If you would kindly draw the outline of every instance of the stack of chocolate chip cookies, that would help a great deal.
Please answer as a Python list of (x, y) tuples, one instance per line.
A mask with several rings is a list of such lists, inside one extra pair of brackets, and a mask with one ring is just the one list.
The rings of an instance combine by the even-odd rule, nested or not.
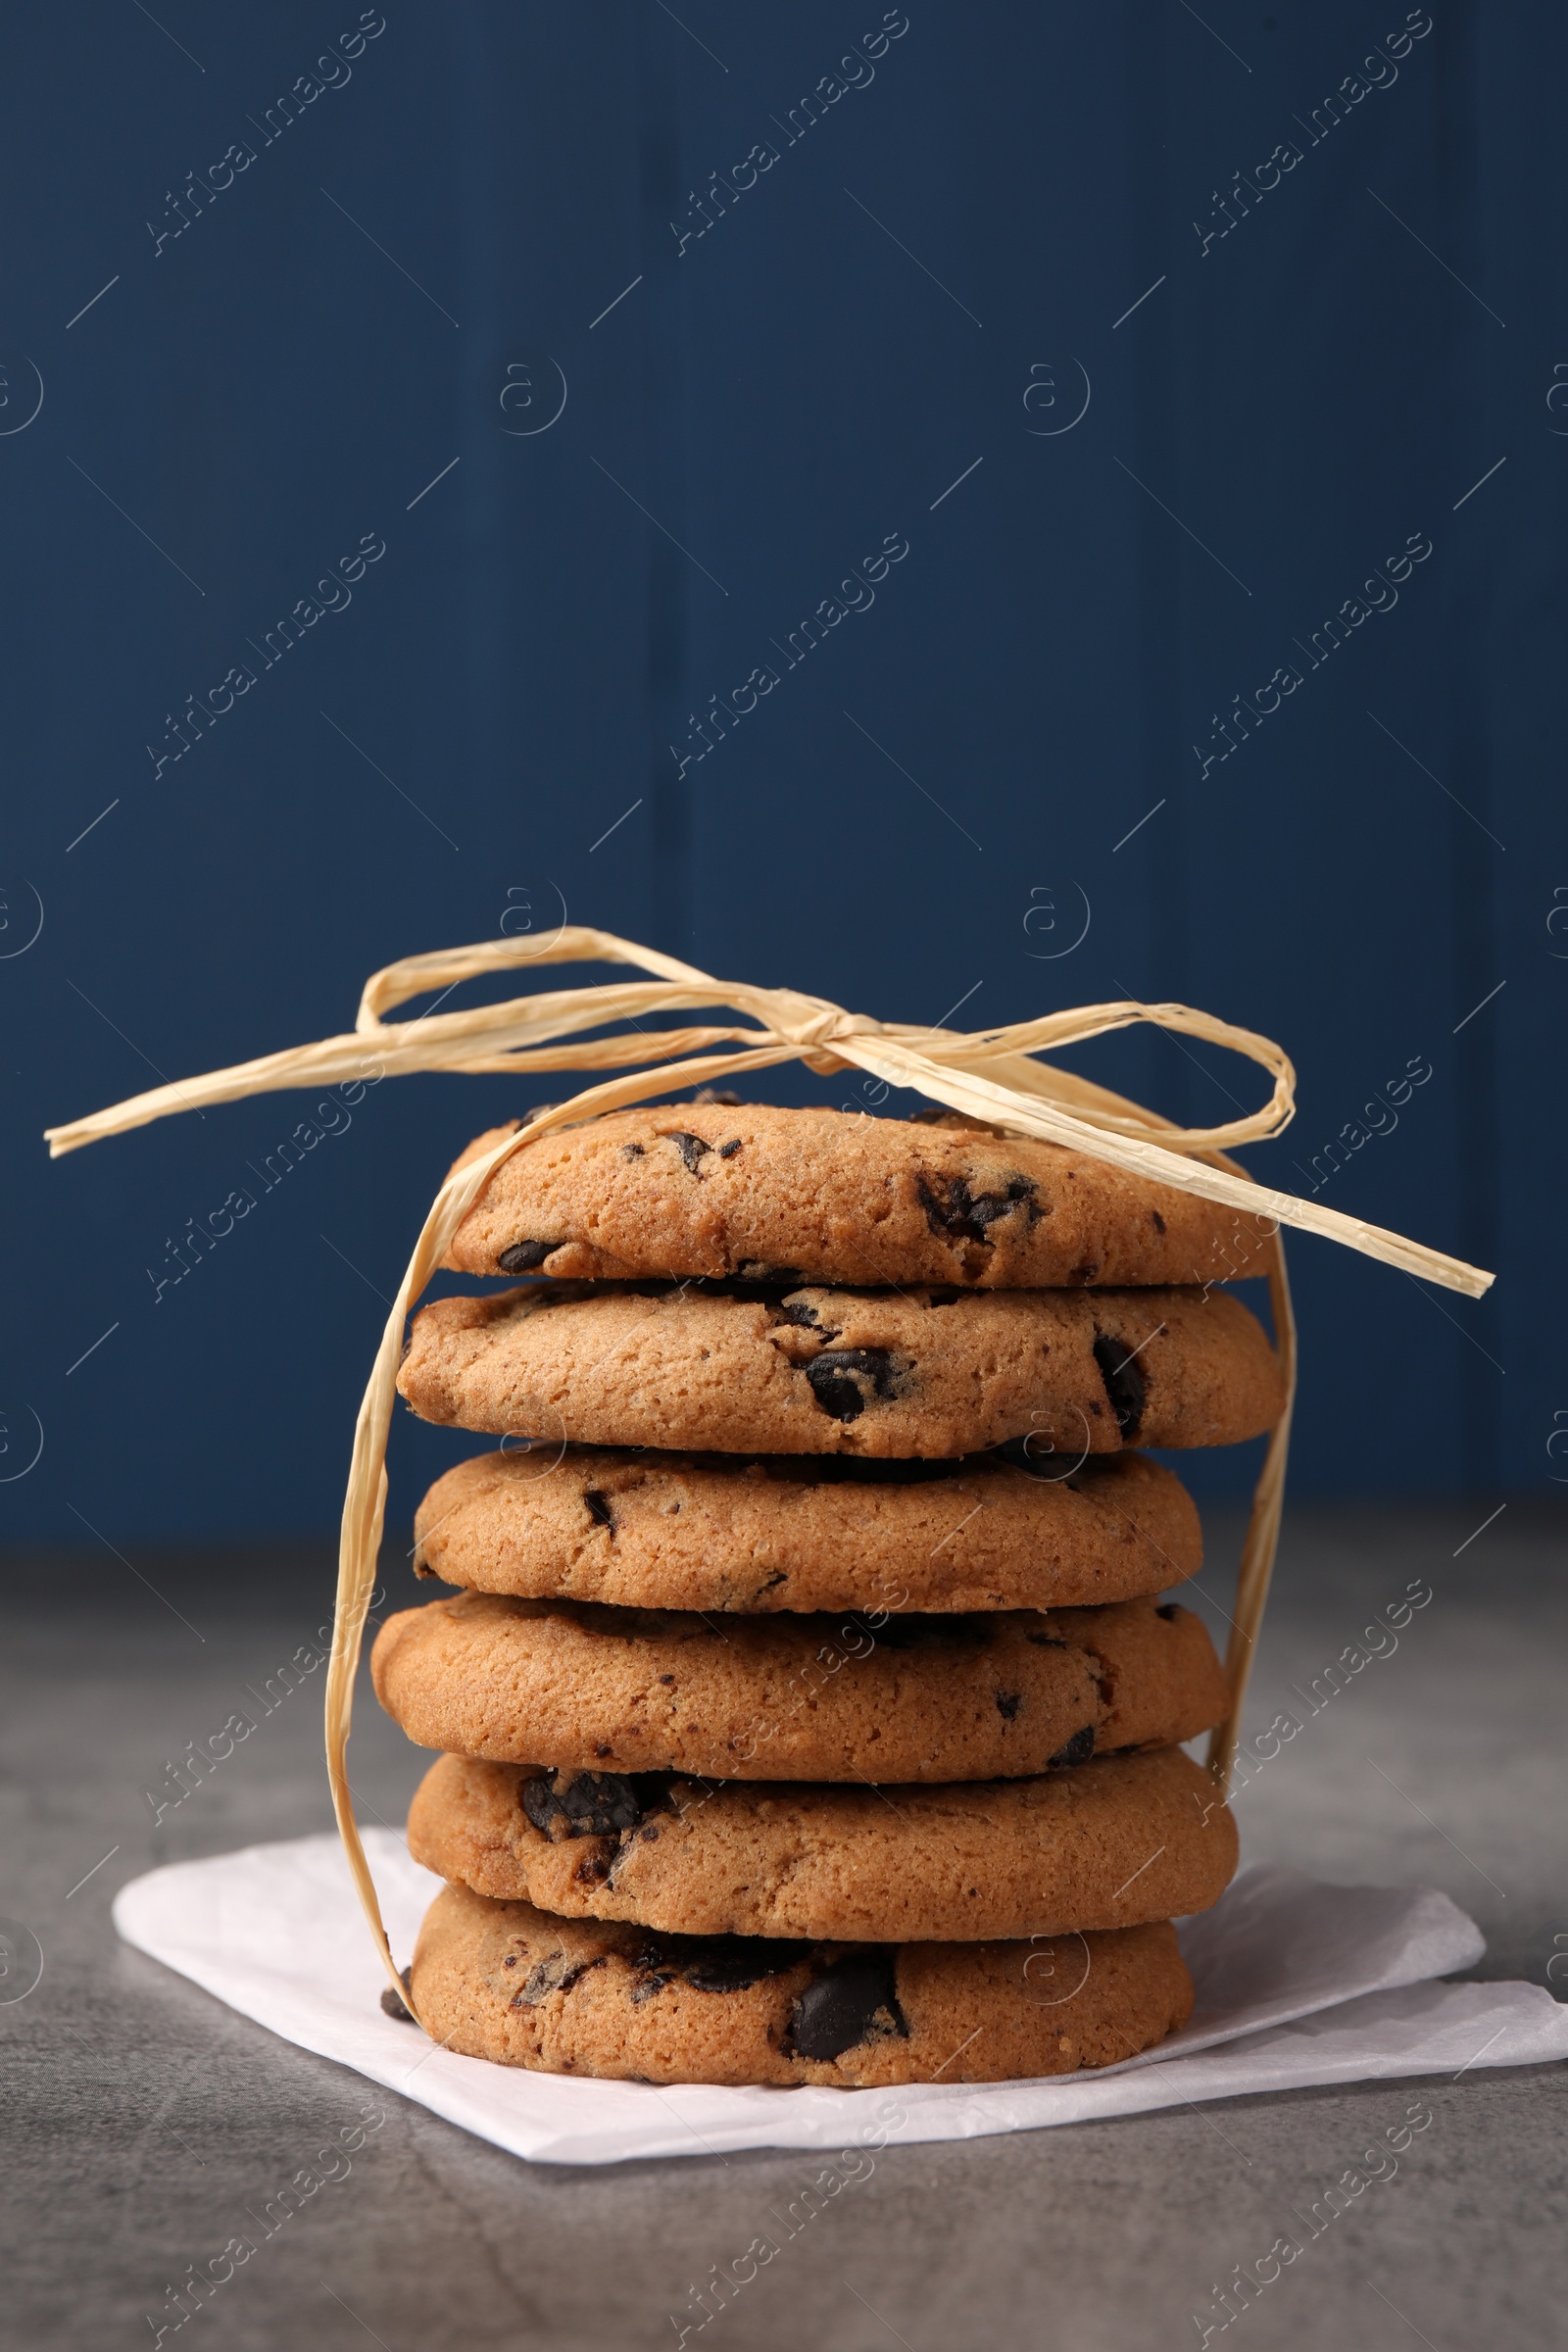
[(673, 2082), (865, 2085), (1043, 2077), (1128, 2058), (1186, 2020), (1193, 1995), (1170, 1921), (1212, 1904), (1236, 1867), (1235, 1826), (1182, 1746), (1226, 1715), (1226, 1680), (1200, 1619), (1160, 1597), (1200, 1566), (1200, 1522), (1183, 1486), (1140, 1448), (1228, 1445), (1269, 1429), (1284, 1405), (1280, 1367), (1263, 1329), (1213, 1277), (1258, 1244), (1250, 1220), (1057, 1147), (1004, 1136), (944, 1111), (909, 1121), (702, 1102), (622, 1112), (542, 1135), (504, 1161), (456, 1236), (447, 1264), (522, 1287), (439, 1301), (417, 1315), (398, 1386), (417, 1414), (505, 1441), (440, 1479), (417, 1514), (417, 1569), (462, 1590), (389, 1620), (373, 1651), (377, 1695), (415, 1741), (444, 1751), (414, 1800), (410, 1849), (448, 1882), (423, 1923), (408, 1983), (425, 2029), (456, 2051), (544, 2071)]

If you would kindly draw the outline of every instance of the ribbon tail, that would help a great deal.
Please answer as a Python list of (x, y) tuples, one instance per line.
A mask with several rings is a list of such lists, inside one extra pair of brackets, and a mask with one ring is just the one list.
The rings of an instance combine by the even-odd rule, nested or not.
[(1268, 1274), (1275, 1342), (1285, 1379), (1286, 1398), (1283, 1413), (1270, 1436), (1256, 1486), (1238, 1573), (1235, 1607), (1224, 1665), (1231, 1697), (1227, 1717), (1211, 1734), (1206, 1764), (1223, 1790), (1227, 1791), (1239, 1742), (1242, 1712), (1270, 1588), (1282, 1519), (1287, 1467), (1298, 1374), (1297, 1332), (1282, 1241), (1278, 1233), (1273, 1237)]
[(1337, 1242), (1414, 1276), (1475, 1298), (1485, 1294), (1495, 1278), (1489, 1272), (1353, 1217), (1196, 1160), (1152, 1138), (1112, 1134), (1040, 1098), (1025, 1103), (1015, 1093), (974, 1073), (960, 1073), (926, 1056), (901, 1041), (855, 1034), (835, 1039), (833, 1051), (895, 1086), (911, 1087), (968, 1115), (1082, 1152), (1138, 1175)]

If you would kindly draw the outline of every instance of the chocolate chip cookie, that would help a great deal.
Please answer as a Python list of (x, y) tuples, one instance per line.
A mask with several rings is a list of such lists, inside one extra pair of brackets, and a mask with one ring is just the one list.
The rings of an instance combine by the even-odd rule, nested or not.
[(530, 1901), (556, 1915), (611, 1919), (694, 1934), (886, 1942), (1021, 1937), (1122, 1927), (1205, 1910), (1228, 1885), (1237, 1861), (1237, 1831), (1208, 1775), (1175, 1746), (1141, 1755), (1111, 1756), (1032, 1778), (887, 1788), (792, 1783), (710, 1783), (671, 1776), (551, 1771), (446, 1755), (433, 1766), (416, 1795), (407, 1825), (411, 1854), (428, 1868), (488, 1897)]
[(671, 1935), (612, 1923), (561, 1921), (524, 1902), (500, 1902), (452, 1886), (437, 1897), (421, 1927), (411, 1969), (411, 1992), (433, 2040), (463, 2054), (556, 2074), (670, 2083), (884, 2085), (929, 2081), (977, 2082), (1059, 2075), (1117, 2062), (1159, 2041), (1192, 2013), (1193, 1988), (1168, 1922), (1052, 1940), (886, 1944)]
[(952, 1457), (1023, 1438), (1067, 1461), (1135, 1445), (1184, 1447), (1232, 1444), (1271, 1428), (1285, 1400), (1280, 1364), (1259, 1323), (1227, 1293), (1159, 1288), (1096, 1291), (885, 1291), (538, 1283), (506, 1294), (442, 1299), (416, 1315), (398, 1389), (421, 1417), (492, 1433), (673, 1449)]
[(393, 1616), (380, 1630), (371, 1660), (379, 1702), (418, 1744), (472, 1756), (615, 1774), (671, 1771), (721, 1779), (936, 1782), (1028, 1775), (1103, 1750), (1180, 1742), (1214, 1725), (1229, 1704), (1224, 1675), (1200, 1620), (1180, 1606), (1141, 1600), (1089, 1609), (965, 1615), (731, 1616), (718, 1623), (698, 1615), (466, 1592)]
[(872, 1608), (947, 1612), (1101, 1603), (1163, 1592), (1202, 1565), (1197, 1508), (1174, 1476), (1137, 1451), (1074, 1461), (1027, 1447), (1016, 1460), (985, 1455), (949, 1463), (859, 1461), (850, 1456), (750, 1458), (546, 1445), (521, 1452), (489, 1453), (462, 1462), (429, 1489), (416, 1518), (417, 1573), (487, 1592), (668, 1609), (763, 1612)]
[[(1262, 1272), (1264, 1221), (1121, 1171), (1081, 1152), (1002, 1133), (944, 1110), (910, 1121), (815, 1108), (684, 1104), (627, 1110), (539, 1137), (503, 1163), (459, 1230), (446, 1263), (481, 1275), (541, 1271), (553, 1277), (730, 1276), (851, 1285), (935, 1283), (996, 1288), (1202, 1283), (1242, 1269)], [(511, 1127), (481, 1136), (457, 1164), (461, 1167), (498, 1143)]]

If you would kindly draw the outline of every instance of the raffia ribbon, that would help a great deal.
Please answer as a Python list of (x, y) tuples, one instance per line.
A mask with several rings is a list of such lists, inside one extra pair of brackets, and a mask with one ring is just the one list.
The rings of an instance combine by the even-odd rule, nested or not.
[[(564, 925), (546, 941), (517, 937), (406, 958), (370, 976), (352, 1032), (155, 1090), (45, 1134), (53, 1157), (173, 1113), (258, 1094), (362, 1077), (370, 1059), (387, 1075), (442, 1070), (471, 1073), (622, 1070), (543, 1112), (445, 1182), (431, 1206), (392, 1306), (358, 1418), (341, 1528), (337, 1604), (325, 1700), (327, 1760), (336, 1817), (352, 1873), (390, 1980), (404, 1997), (354, 1816), (346, 1770), (354, 1684), (383, 1529), (387, 1489), (385, 1454), (407, 1318), (496, 1168), (546, 1133), (662, 1094), (800, 1059), (824, 1076), (848, 1066), (1011, 1132), (1074, 1148), (1112, 1165), (1276, 1224), (1261, 1252), (1287, 1388), (1287, 1407), (1268, 1444), (1244, 1545), (1226, 1662), (1232, 1708), (1210, 1741), (1209, 1768), (1226, 1782), (1278, 1539), (1295, 1386), (1297, 1341), (1278, 1225), (1313, 1232), (1445, 1287), (1479, 1297), (1494, 1277), (1381, 1228), (1256, 1183), (1222, 1155), (1232, 1147), (1277, 1135), (1294, 1115), (1294, 1068), (1274, 1042), (1179, 1004), (1106, 1003), (968, 1034), (875, 1020), (799, 992), (718, 980), (677, 959), (591, 928)], [(1241, 1053), (1272, 1074), (1272, 1093), (1262, 1108), (1212, 1128), (1186, 1128), (1035, 1056), (1143, 1022)], [(632, 966), (658, 978), (543, 992), (484, 1006), (394, 1023), (383, 1016), (415, 997), (525, 965), (583, 961)], [(747, 1024), (644, 1029), (644, 1018), (719, 1008), (747, 1015)], [(586, 1035), (628, 1022), (634, 1034)]]

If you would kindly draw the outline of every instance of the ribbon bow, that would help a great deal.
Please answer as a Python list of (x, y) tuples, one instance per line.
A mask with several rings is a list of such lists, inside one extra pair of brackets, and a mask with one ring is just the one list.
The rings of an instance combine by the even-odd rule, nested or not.
[[(992, 1124), (1078, 1149), (1133, 1173), (1320, 1235), (1448, 1288), (1479, 1297), (1492, 1275), (1360, 1219), (1250, 1181), (1242, 1170), (1212, 1165), (1212, 1154), (1279, 1133), (1294, 1115), (1295, 1070), (1274, 1042), (1183, 1004), (1123, 1002), (1083, 1007), (970, 1034), (879, 1021), (798, 992), (717, 980), (674, 958), (594, 929), (565, 925), (544, 942), (514, 938), (407, 958), (373, 974), (364, 990), (354, 1032), (154, 1090), (104, 1111), (45, 1132), (52, 1157), (177, 1111), (274, 1090), (363, 1075), (368, 1046), (386, 1074), (448, 1070), (475, 1073), (628, 1069), (630, 1074), (591, 1087), (531, 1122), (529, 1136), (691, 1084), (730, 1077), (800, 1057), (822, 1075), (849, 1065)], [(1272, 1073), (1272, 1093), (1262, 1108), (1216, 1126), (1188, 1129), (1035, 1056), (1143, 1022), (1239, 1052)], [(414, 997), (513, 968), (572, 961), (625, 964), (661, 975), (657, 980), (550, 991), (471, 1009), (392, 1023), (382, 1016)], [(646, 1030), (645, 1016), (724, 1006), (749, 1014), (752, 1024)], [(617, 1023), (630, 1023), (634, 1035), (585, 1036)]]
[[(1232, 1709), (1210, 1742), (1209, 1767), (1226, 1780), (1278, 1538), (1295, 1374), (1295, 1331), (1278, 1225), (1314, 1232), (1414, 1275), (1479, 1297), (1493, 1275), (1341, 1212), (1255, 1183), (1223, 1155), (1231, 1147), (1279, 1134), (1294, 1115), (1294, 1067), (1274, 1042), (1185, 1005), (1120, 1001), (969, 1033), (879, 1021), (800, 992), (720, 981), (679, 960), (592, 928), (564, 925), (543, 942), (522, 936), (406, 958), (373, 974), (365, 987), (353, 1032), (155, 1090), (45, 1133), (52, 1157), (183, 1110), (270, 1091), (362, 1078), (370, 1060), (386, 1075), (441, 1070), (468, 1073), (622, 1070), (540, 1113), (444, 1183), (427, 1216), (388, 1319), (359, 1416), (341, 1530), (337, 1606), (326, 1692), (326, 1745), (335, 1811), (351, 1869), (390, 1979), (404, 1999), (353, 1812), (345, 1766), (353, 1688), (385, 1516), (385, 1453), (406, 1319), (495, 1169), (543, 1134), (670, 1091), (800, 1059), (824, 1076), (849, 1065), (992, 1125), (1078, 1150), (1133, 1173), (1274, 1222), (1263, 1256), (1289, 1398), (1260, 1472), (1242, 1558), (1226, 1663)], [(1034, 1055), (1145, 1022), (1238, 1052), (1273, 1074), (1270, 1099), (1257, 1110), (1211, 1128), (1186, 1128)], [(475, 1008), (390, 1022), (383, 1015), (417, 996), (524, 965), (579, 961), (629, 965), (659, 978), (544, 992)], [(748, 1015), (748, 1024), (646, 1029), (644, 1017), (719, 1008)], [(633, 1034), (588, 1035), (628, 1023)]]

